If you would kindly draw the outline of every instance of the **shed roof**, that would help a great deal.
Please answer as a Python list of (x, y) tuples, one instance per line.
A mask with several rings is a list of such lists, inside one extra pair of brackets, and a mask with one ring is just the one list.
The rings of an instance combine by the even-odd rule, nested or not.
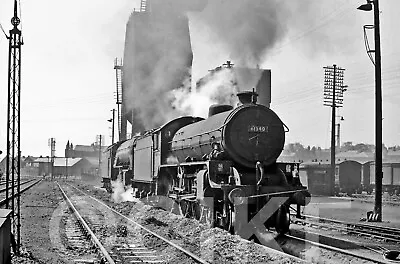
[[(314, 161), (301, 163), (301, 167), (308, 167), (319, 166), (323, 167), (325, 166), (329, 167), (331, 165), (330, 160), (324, 160), (322, 161)], [(363, 163), (357, 160), (353, 159), (337, 159), (335, 163), (336, 165), (340, 165), (344, 163), (353, 162), (355, 162), (361, 165), (365, 163)]]
[[(57, 167), (66, 167), (64, 166), (70, 167), (74, 166), (77, 163), (83, 159), (81, 158), (72, 158), (58, 157), (54, 157), (54, 166)], [(33, 161), (35, 163), (49, 163), (51, 160), (51, 158), (43, 157), (39, 158), (38, 158)]]
[[(400, 155), (399, 157), (395, 156), (391, 156), (393, 157), (388, 157), (382, 160), (382, 163), (385, 164), (400, 164)], [(372, 162), (371, 163), (371, 164), (375, 164), (375, 161), (374, 161)]]
[(54, 165), (52, 166), (59, 167), (63, 167), (67, 166), (68, 167), (72, 167), (76, 164), (82, 160), (82, 158), (69, 158), (61, 157), (58, 157), (54, 158)]
[(40, 157), (35, 159), (31, 162), (38, 163), (48, 163), (50, 161), (50, 157)]

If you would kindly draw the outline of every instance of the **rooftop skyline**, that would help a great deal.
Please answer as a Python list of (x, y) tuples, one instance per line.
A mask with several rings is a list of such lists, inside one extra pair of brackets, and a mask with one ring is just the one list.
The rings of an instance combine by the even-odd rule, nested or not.
[[(107, 122), (112, 116), (111, 109), (115, 108), (115, 72), (113, 68), (114, 57), (122, 58), (126, 23), (134, 8), (138, 8), (141, 1), (122, 0), (117, 2), (89, 0), (84, 2), (73, 0), (56, 4), (50, 0), (21, 1), (21, 24), (25, 44), (22, 47), (21, 134), (22, 155), (45, 155), (50, 152), (48, 138), (56, 138), (56, 155), (63, 153), (68, 140), (74, 144), (89, 145), (96, 141), (96, 135), (105, 135), (105, 145), (111, 144), (111, 123)], [(259, 66), (272, 70), (272, 100), (271, 107), (291, 130), (286, 134), (286, 143), (299, 142), (305, 145), (330, 147), (330, 108), (323, 106), (323, 67), (335, 64), (346, 69), (344, 73), (344, 84), (349, 86), (345, 94), (343, 108), (339, 109), (338, 116), (344, 116), (344, 121), (341, 122), (341, 142), (352, 141), (374, 144), (374, 66), (369, 59), (364, 46), (363, 25), (373, 23), (373, 12), (363, 12), (355, 9), (366, 1), (340, 0), (333, 3), (331, 1), (304, 0), (300, 8), (293, 11), (293, 17), (282, 27), (286, 32), (264, 55)], [(400, 86), (400, 52), (396, 49), (400, 45), (400, 37), (395, 33), (395, 27), (400, 24), (400, 17), (396, 14), (400, 4), (398, 1), (381, 1), (382, 80), (383, 79), (383, 141), (387, 146), (400, 145), (400, 120), (396, 117), (400, 110), (400, 93), (396, 88)], [(193, 79), (197, 80), (207, 74), (208, 71), (231, 59), (236, 66), (247, 66), (234, 59), (238, 56), (228, 47), (231, 40), (228, 35), (220, 34), (202, 21), (206, 13), (189, 13), (192, 48), (193, 48)], [(7, 60), (8, 60), (8, 41), (2, 33), (0, 37), (0, 149), (5, 157), (7, 110)], [(13, 14), (13, 0), (0, 1), (0, 22), (7, 34), (11, 28), (10, 20)], [(373, 45), (373, 34), (372, 31), (368, 35), (371, 45)], [(295, 1), (286, 1), (281, 5), (288, 5)], [(300, 17), (294, 11), (304, 14)]]

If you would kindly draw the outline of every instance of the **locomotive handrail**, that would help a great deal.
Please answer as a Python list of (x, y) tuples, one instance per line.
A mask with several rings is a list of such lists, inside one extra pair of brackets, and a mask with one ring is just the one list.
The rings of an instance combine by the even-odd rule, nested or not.
[(268, 193), (256, 195), (249, 196), (246, 198), (256, 198), (268, 196), (272, 196), (284, 194), (288, 194), (300, 192), (303, 190), (292, 190), (290, 191), (285, 191), (272, 193)]
[[(226, 126), (226, 124), (224, 124), (224, 125), (216, 129), (205, 132), (191, 136), (191, 138), (196, 137), (197, 137), (207, 134), (217, 131), (221, 130), (222, 128)], [(186, 140), (189, 138), (184, 138), (182, 139), (176, 140), (172, 140), (167, 143), (171, 143), (181, 141)]]
[(283, 122), (282, 123), (283, 125), (286, 130), (283, 131), (285, 132), (289, 132), (289, 129), (287, 125)]
[(263, 180), (264, 174), (264, 169), (261, 163), (262, 162), (257, 161), (256, 166), (256, 176), (257, 186), (259, 186), (260, 185), (262, 180)]
[(159, 166), (162, 167), (173, 167), (178, 165), (181, 166), (190, 166), (201, 165), (205, 165), (208, 163), (205, 161), (198, 161), (194, 162), (186, 162), (170, 164), (163, 164)]

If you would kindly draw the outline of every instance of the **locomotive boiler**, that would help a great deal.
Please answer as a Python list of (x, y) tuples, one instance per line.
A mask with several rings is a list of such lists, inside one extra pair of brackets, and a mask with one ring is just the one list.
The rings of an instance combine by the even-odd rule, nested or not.
[(253, 168), (257, 162), (261, 162), (265, 167), (276, 161), (283, 149), (285, 137), (284, 127), (283, 123), (275, 113), (267, 107), (249, 102), (251, 96), (255, 96), (250, 92), (247, 92), (239, 94), (241, 101), (245, 103), (233, 110), (230, 105), (215, 105), (210, 107), (209, 116), (207, 119), (184, 127), (177, 131), (172, 141), (171, 150), (171, 154), (177, 157), (180, 163), (186, 159), (201, 160), (206, 156), (211, 154), (211, 158), (232, 160), (236, 166), (241, 166)]
[(217, 226), (246, 237), (249, 221), (257, 215), (262, 225), (252, 231), (257, 238), (267, 228), (273, 227), (280, 233), (288, 232), (290, 222), (289, 205), (305, 206), (310, 196), (306, 188), (302, 186), (298, 176), (299, 164), (276, 162), (284, 147), (285, 135), (288, 129), (275, 112), (267, 107), (256, 103), (258, 95), (253, 91), (238, 93), (241, 104), (235, 108), (227, 105), (216, 105), (209, 107), (209, 118), (183, 117), (172, 120), (163, 126), (147, 132), (120, 146), (131, 146), (130, 150), (125, 147), (117, 154), (116, 164), (121, 160), (129, 160), (130, 165), (119, 171), (123, 179), (131, 179), (131, 183), (137, 197), (156, 195), (173, 199), (183, 215), (193, 217), (211, 226)]

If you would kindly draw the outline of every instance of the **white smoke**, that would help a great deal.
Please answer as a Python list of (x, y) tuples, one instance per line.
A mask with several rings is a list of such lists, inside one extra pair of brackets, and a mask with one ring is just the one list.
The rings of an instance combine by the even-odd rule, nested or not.
[(170, 155), (169, 155), (166, 160), (167, 164), (178, 164), (179, 162), (177, 158), (177, 157)]
[(133, 202), (137, 202), (139, 201), (137, 198), (133, 197), (133, 189), (134, 188), (130, 187), (126, 190), (124, 185), (120, 179), (115, 180), (117, 181), (111, 181), (112, 189), (112, 195), (111, 197), (113, 202), (117, 203), (129, 201)]
[(176, 109), (185, 114), (203, 117), (206, 117), (208, 113), (208, 107), (213, 104), (228, 104), (233, 106), (238, 102), (236, 95), (239, 90), (233, 70), (226, 68), (215, 70), (215, 71), (201, 80), (196, 87), (198, 89), (191, 91), (186, 84), (179, 89), (174, 90), (171, 92), (175, 99), (172, 104)]

